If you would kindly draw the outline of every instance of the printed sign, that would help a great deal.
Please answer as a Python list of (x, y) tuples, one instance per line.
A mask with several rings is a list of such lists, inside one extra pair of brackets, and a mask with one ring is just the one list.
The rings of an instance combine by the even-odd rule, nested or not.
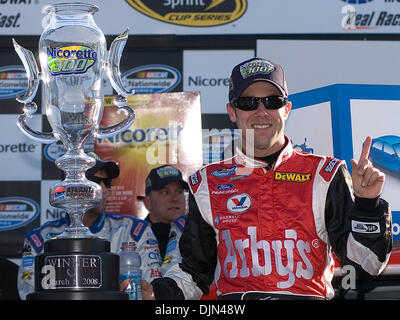
[[(165, 164), (169, 164), (181, 170), (185, 180), (202, 165), (202, 139), (200, 101), (200, 96), (198, 92), (172, 92), (168, 93), (148, 94), (137, 94), (128, 97), (128, 105), (132, 106), (137, 116), (132, 126), (115, 136), (105, 139), (97, 139), (95, 143), (95, 152), (104, 160), (113, 160), (119, 163), (121, 172), (119, 177), (114, 180), (108, 198), (106, 212), (133, 215), (143, 219), (147, 213), (142, 204), (136, 200), (136, 195), (143, 196), (145, 189), (145, 180), (150, 170)], [(116, 114), (116, 108), (112, 103), (113, 97), (108, 95), (105, 99), (105, 106), (101, 126), (107, 126), (120, 121), (121, 115)]]

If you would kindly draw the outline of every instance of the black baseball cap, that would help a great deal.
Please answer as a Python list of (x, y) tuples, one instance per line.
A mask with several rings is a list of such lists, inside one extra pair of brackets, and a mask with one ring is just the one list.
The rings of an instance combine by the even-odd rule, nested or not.
[[(101, 160), (99, 156), (95, 153), (91, 152), (87, 154), (96, 160), (96, 161), (95, 165), (91, 168), (89, 168), (86, 172), (86, 176), (90, 181), (90, 178), (94, 176), (100, 169), (103, 169), (107, 174), (107, 178), (110, 179), (114, 179), (118, 177), (120, 173), (120, 171), (119, 167), (117, 163), (113, 161), (105, 161)], [(61, 170), (61, 179), (63, 180), (65, 177), (65, 172)]]
[[(170, 165), (164, 165), (159, 167), (153, 168), (149, 173), (145, 181), (145, 193), (146, 197), (152, 190), (158, 191), (162, 189), (167, 185), (175, 181), (179, 181), (182, 185), (184, 189), (189, 189), (188, 183), (183, 180), (181, 171), (178, 169)], [(143, 200), (145, 196), (137, 196), (137, 200)]]
[(247, 87), (253, 83), (259, 81), (265, 81), (275, 85), (284, 97), (288, 97), (288, 92), (283, 68), (279, 65), (263, 58), (256, 57), (242, 62), (234, 67), (230, 78), (229, 93), (229, 101), (231, 104), (233, 100), (239, 98)]

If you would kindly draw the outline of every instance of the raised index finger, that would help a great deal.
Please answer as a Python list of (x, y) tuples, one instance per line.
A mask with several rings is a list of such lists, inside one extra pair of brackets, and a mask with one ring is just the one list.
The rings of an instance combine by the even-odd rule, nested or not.
[(364, 142), (362, 150), (359, 161), (363, 159), (368, 159), (370, 151), (371, 143), (372, 145), (372, 140), (370, 136), (367, 136)]

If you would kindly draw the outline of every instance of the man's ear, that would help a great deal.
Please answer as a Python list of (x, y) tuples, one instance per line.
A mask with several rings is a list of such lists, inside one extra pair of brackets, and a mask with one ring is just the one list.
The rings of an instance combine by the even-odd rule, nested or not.
[(150, 211), (150, 202), (149, 195), (145, 196), (145, 197), (142, 202), (143, 202), (144, 205), (147, 210)]
[(285, 110), (284, 108), (284, 115), (286, 121), (288, 117), (292, 107), (292, 104), (289, 100), (285, 106), (284, 105)]
[(229, 103), (227, 103), (226, 108), (227, 108), (227, 112), (231, 121), (234, 123), (236, 123), (236, 108), (234, 107)]

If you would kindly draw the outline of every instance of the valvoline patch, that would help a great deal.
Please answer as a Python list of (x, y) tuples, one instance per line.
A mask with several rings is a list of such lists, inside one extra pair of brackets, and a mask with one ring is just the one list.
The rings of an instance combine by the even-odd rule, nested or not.
[(250, 209), (252, 204), (252, 200), (250, 196), (246, 193), (241, 193), (243, 194), (236, 194), (232, 196), (227, 200), (226, 207), (231, 213), (233, 213), (237, 214), (245, 212)]

